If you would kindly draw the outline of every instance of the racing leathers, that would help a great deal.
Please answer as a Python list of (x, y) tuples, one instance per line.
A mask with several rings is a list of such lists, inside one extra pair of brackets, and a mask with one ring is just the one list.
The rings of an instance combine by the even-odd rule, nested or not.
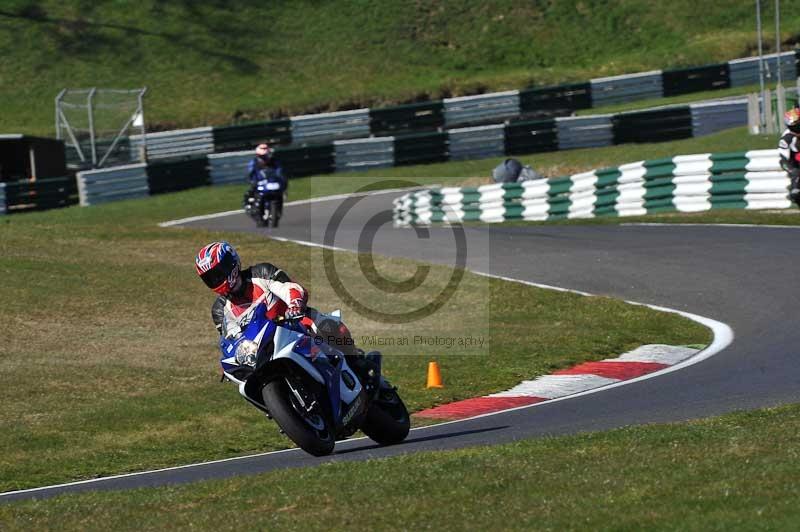
[(219, 333), (225, 335), (229, 324), (235, 323), (238, 318), (256, 305), (264, 301), (267, 308), (267, 317), (272, 320), (286, 315), (287, 310), (293, 307), (304, 309), (307, 301), (307, 292), (302, 286), (291, 281), (287, 274), (270, 263), (259, 263), (241, 271), (241, 283), (238, 291), (232, 293), (227, 296), (219, 296), (212, 306), (212, 318)]
[(287, 181), (282, 168), (278, 160), (273, 157), (266, 159), (256, 156), (248, 164), (248, 178), (252, 186), (260, 181), (265, 180), (279, 182), (282, 189), (286, 189)]
[(241, 282), (238, 290), (226, 296), (218, 296), (212, 306), (212, 318), (218, 331), (222, 335), (227, 336), (230, 325), (236, 324), (239, 317), (263, 301), (267, 308), (267, 316), (271, 321), (281, 317), (290, 318), (293, 313), (299, 311), (305, 315), (300, 322), (304, 329), (320, 341), (330, 344), (345, 355), (348, 363), (362, 378), (370, 378), (369, 370), (374, 366), (366, 361), (362, 351), (356, 348), (350, 332), (343, 323), (332, 321), (314, 309), (306, 306), (308, 293), (300, 284), (293, 282), (285, 272), (270, 263), (258, 263), (240, 272)]
[(787, 129), (783, 132), (779, 142), (778, 150), (780, 157), (780, 162), (781, 166), (788, 174), (790, 178), (790, 197), (793, 202), (800, 205), (800, 167), (800, 143), (798, 135)]

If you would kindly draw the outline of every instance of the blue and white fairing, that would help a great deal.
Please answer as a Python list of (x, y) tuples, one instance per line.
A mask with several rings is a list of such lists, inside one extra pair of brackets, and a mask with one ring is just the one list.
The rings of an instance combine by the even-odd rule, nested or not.
[(265, 409), (261, 397), (252, 386), (248, 387), (247, 377), (254, 371), (264, 370), (269, 377), (270, 369), (279, 368), (286, 364), (294, 364), (327, 389), (333, 418), (338, 424), (346, 425), (360, 408), (363, 401), (361, 384), (347, 364), (343, 354), (325, 343), (318, 342), (303, 331), (275, 323), (266, 317), (266, 305), (261, 303), (242, 316), (237, 322), (228, 326), (225, 334), (220, 339), (221, 356), (220, 361), (225, 377), (239, 385), (239, 393), (258, 408)]

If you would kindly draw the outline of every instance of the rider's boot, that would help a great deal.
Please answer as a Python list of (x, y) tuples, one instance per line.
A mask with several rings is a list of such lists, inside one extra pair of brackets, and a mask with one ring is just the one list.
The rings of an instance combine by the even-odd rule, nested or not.
[(365, 355), (363, 350), (353, 346), (351, 349), (347, 349), (345, 353), (345, 357), (348, 364), (358, 376), (360, 381), (362, 382), (368, 393), (372, 393), (379, 386), (380, 366), (379, 362), (376, 363), (375, 351)]

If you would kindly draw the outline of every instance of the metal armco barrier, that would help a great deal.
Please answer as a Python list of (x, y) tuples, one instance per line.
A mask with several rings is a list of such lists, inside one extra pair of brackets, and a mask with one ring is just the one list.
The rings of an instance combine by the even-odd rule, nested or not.
[(505, 144), (506, 154), (513, 155), (553, 151), (558, 150), (558, 138), (556, 125), (553, 119), (547, 120), (519, 121), (509, 123), (505, 128)]
[(448, 135), (446, 132), (433, 132), (431, 133), (412, 134), (395, 137), (394, 154), (396, 166), (434, 163), (448, 161), (448, 149), (447, 145)]
[(325, 174), (335, 172), (335, 157), (333, 144), (325, 144), (323, 145), (301, 147), (280, 147), (275, 151), (276, 155), (280, 160), (283, 167), (291, 177), (299, 177), (318, 174)]
[(381, 137), (379, 138), (348, 140), (334, 142), (335, 170), (342, 171), (386, 167), (394, 167), (394, 137)]
[(84, 171), (77, 174), (77, 182), (81, 207), (113, 201), (145, 197), (149, 195), (147, 164), (135, 164), (104, 169)]
[(444, 105), (442, 101), (426, 102), (374, 109), (370, 109), (370, 131), (372, 135), (377, 137), (394, 135), (402, 133), (409, 133), (436, 130), (444, 125)]
[(729, 67), (727, 63), (663, 71), (662, 76), (663, 92), (665, 97), (691, 93), (723, 89), (730, 87)]
[(570, 84), (557, 86), (527, 89), (520, 91), (520, 111), (522, 116), (547, 112), (568, 112), (581, 109), (587, 109), (592, 107), (591, 94), (591, 83)]
[(449, 150), (449, 159), (454, 160), (484, 158), (502, 156), (505, 152), (505, 136), (504, 132), (505, 126), (501, 125), (492, 125), (448, 130)]
[(244, 151), (221, 154), (212, 154), (207, 156), (209, 177), (212, 185), (237, 184), (244, 184), (248, 182), (247, 173), (248, 163), (254, 156), (253, 150)]
[[(733, 60), (728, 63), (730, 71), (730, 87), (736, 87), (757, 84), (759, 83), (759, 62), (757, 57)], [(798, 77), (797, 66), (797, 57), (794, 51), (780, 54), (780, 60), (782, 79), (786, 82), (790, 80), (794, 80)], [(770, 77), (767, 81), (774, 81), (777, 77), (778, 58), (776, 54), (764, 55), (765, 70), (769, 73)]]
[(290, 118), (292, 138), (295, 145), (314, 144), (340, 139), (367, 137), (370, 133), (370, 116), (369, 109), (359, 109), (355, 110), (294, 117)]
[(613, 144), (614, 137), (612, 121), (612, 115), (593, 115), (584, 117), (564, 117), (555, 119), (558, 142), (558, 149), (570, 149), (607, 146)]
[(591, 86), (592, 107), (644, 99), (659, 98), (663, 96), (662, 75), (661, 70), (643, 73), (592, 79)]
[(711, 134), (726, 129), (748, 125), (748, 111), (747, 98), (732, 100), (706, 103), (690, 104), (690, 108), (692, 123), (692, 136), (696, 137)]
[(788, 196), (789, 177), (780, 167), (777, 150), (758, 150), (749, 152), (687, 155), (635, 163), (552, 179), (459, 188), (453, 187), (414, 191), (394, 200), (394, 221), (397, 226), (422, 225), (438, 222), (482, 221), (491, 223), (509, 220), (550, 220), (570, 218), (590, 218), (598, 216), (631, 216), (673, 211), (696, 212), (719, 208), (770, 209), (785, 209), (791, 206)]
[[(214, 152), (214, 142), (213, 127), (202, 127), (193, 129), (179, 130), (146, 134), (147, 156), (148, 160), (164, 159), (210, 153)], [(141, 135), (133, 135), (129, 137), (131, 149), (136, 152), (141, 150), (143, 140)]]
[(210, 184), (210, 179), (207, 167), (207, 157), (205, 155), (189, 159), (183, 158), (175, 160), (165, 160), (147, 165), (148, 187), (151, 195), (188, 189)]
[(661, 109), (621, 113), (613, 117), (614, 144), (619, 144), (633, 142), (654, 142), (690, 138), (693, 134), (691, 109), (687, 106), (676, 106)]
[(263, 142), (276, 146), (292, 144), (291, 122), (288, 118), (261, 123), (213, 128), (213, 134), (214, 152), (228, 152), (251, 149)]
[(445, 126), (448, 128), (459, 125), (502, 122), (507, 119), (519, 116), (520, 112), (520, 105), (519, 90), (504, 92), (444, 99), (444, 108)]

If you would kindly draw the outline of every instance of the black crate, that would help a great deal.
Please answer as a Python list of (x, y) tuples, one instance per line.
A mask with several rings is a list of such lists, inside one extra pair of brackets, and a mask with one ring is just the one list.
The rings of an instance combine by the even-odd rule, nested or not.
[(208, 169), (207, 159), (204, 155), (160, 160), (150, 163), (147, 168), (149, 190), (151, 195), (188, 189), (211, 184)]
[(617, 114), (612, 119), (615, 145), (630, 142), (656, 142), (688, 138), (692, 137), (692, 118), (689, 106), (678, 107), (665, 109)]
[(370, 128), (372, 136), (392, 136), (398, 134), (418, 131), (435, 130), (444, 125), (444, 109), (442, 101), (432, 101), (374, 109), (370, 109)]
[(730, 71), (727, 63), (663, 71), (662, 76), (663, 89), (665, 97), (703, 91), (722, 89), (730, 87)]
[(396, 137), (394, 145), (395, 153), (395, 166), (443, 162), (448, 160), (447, 143), (447, 133), (443, 132), (432, 132), (430, 133), (413, 134)]
[(14, 213), (57, 208), (78, 204), (78, 191), (75, 176), (69, 174), (68, 176), (43, 179), (32, 181), (25, 180), (8, 182), (5, 184), (6, 212), (10, 214)]
[(591, 108), (591, 83), (568, 84), (546, 87), (525, 89), (520, 92), (520, 109), (523, 114), (541, 111), (557, 112)]
[(505, 140), (506, 154), (513, 155), (542, 152), (557, 151), (558, 149), (557, 129), (554, 120), (550, 119), (549, 120), (522, 121), (510, 122), (505, 129)]

